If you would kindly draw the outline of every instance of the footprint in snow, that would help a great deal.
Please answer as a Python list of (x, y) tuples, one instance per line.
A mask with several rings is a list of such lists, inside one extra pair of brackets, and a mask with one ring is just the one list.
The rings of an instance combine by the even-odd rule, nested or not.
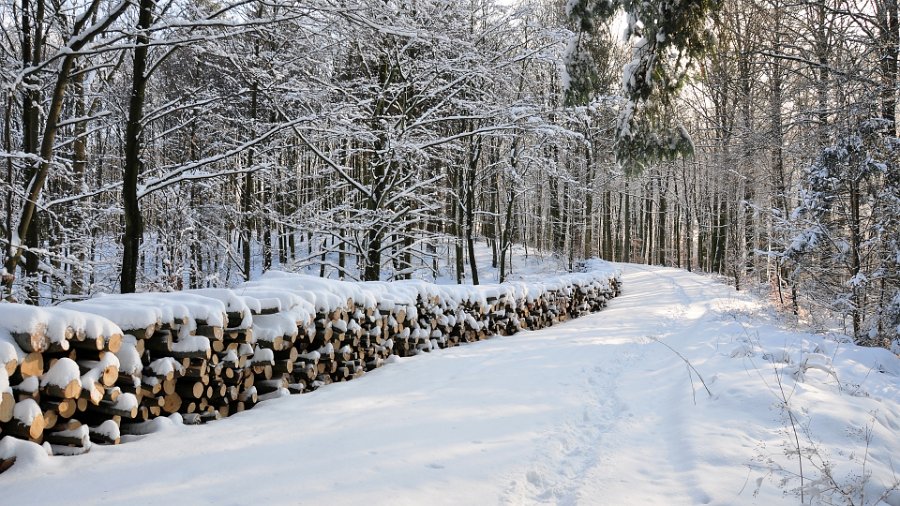
[(543, 477), (535, 470), (531, 470), (526, 473), (526, 478), (528, 482), (535, 486), (542, 487), (544, 483)]

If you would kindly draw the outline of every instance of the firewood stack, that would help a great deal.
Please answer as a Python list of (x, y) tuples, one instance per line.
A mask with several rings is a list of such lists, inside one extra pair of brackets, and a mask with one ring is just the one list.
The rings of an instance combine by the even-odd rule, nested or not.
[(55, 454), (75, 454), (89, 451), (91, 444), (119, 444), (121, 434), (144, 434), (151, 419), (179, 413), (185, 423), (202, 423), (250, 408), (263, 398), (310, 391), (331, 383), (354, 379), (383, 364), (391, 354), (403, 357), (500, 335), (512, 335), (522, 329), (539, 329), (598, 310), (619, 293), (619, 280), (610, 273), (575, 275), (539, 285), (521, 282), (482, 286), (440, 286), (418, 281), (386, 283), (353, 283), (282, 273), (268, 273), (259, 280), (232, 289), (203, 289), (180, 292), (113, 295), (47, 308), (0, 303), (0, 438), (10, 436), (51, 445)]
[(120, 328), (105, 318), (57, 307), (43, 308), (13, 304), (0, 304), (0, 437), (7, 435), (39, 443), (48, 442), (60, 453), (81, 453), (90, 448), (90, 434), (104, 435), (94, 442), (117, 442), (118, 431), (105, 422), (122, 413), (129, 413), (136, 403), (134, 397), (124, 394), (117, 386), (120, 364), (117, 355), (123, 344), (123, 335)]

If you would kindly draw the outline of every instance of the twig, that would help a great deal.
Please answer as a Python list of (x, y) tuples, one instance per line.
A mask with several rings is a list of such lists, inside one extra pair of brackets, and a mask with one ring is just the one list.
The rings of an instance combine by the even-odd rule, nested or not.
[[(689, 378), (690, 376), (690, 371), (693, 371), (698, 377), (700, 381), (703, 385), (706, 391), (710, 398), (714, 397), (702, 376), (696, 368), (692, 365), (690, 361), (679, 352), (670, 346), (666, 343), (653, 336), (647, 336), (652, 340), (666, 347), (684, 361), (687, 365), (689, 369)], [(692, 379), (691, 377), (692, 385), (693, 383)]]
[(794, 436), (799, 465), (800, 490), (801, 504), (805, 504), (804, 476), (803, 465), (803, 456), (795, 421), (793, 413), (790, 407), (788, 397), (783, 387), (783, 383), (781, 380), (781, 370), (776, 366), (775, 368), (777, 385), (781, 394), (782, 405), (789, 416), (792, 431)]

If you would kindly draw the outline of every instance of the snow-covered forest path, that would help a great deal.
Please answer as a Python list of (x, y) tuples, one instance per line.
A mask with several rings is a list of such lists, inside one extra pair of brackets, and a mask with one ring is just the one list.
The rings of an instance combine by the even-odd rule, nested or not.
[[(635, 265), (625, 267), (624, 292), (606, 311), (531, 335), (550, 349), (558, 345), (571, 351), (570, 371), (561, 374), (554, 383), (565, 390), (554, 394), (572, 400), (559, 422), (548, 427), (534, 443), (536, 448), (524, 479), (513, 479), (504, 497), (507, 503), (598, 504), (627, 502), (635, 504), (710, 504), (711, 496), (702, 484), (705, 470), (698, 468), (695, 453), (702, 451), (704, 440), (693, 437), (686, 419), (708, 399), (700, 380), (689, 376), (686, 364), (677, 354), (655, 340), (668, 341), (677, 336), (687, 338), (681, 345), (709, 330), (709, 320), (719, 319), (718, 309), (731, 290), (706, 278), (678, 271)], [(743, 484), (738, 481), (730, 498), (721, 497), (723, 503), (733, 502)], [(555, 362), (565, 368), (565, 359)]]
[[(254, 409), (205, 426), (189, 427), (160, 422), (164, 430), (115, 447), (96, 447), (85, 456), (40, 458), (20, 463), (0, 478), (4, 504), (215, 504), (391, 504), (715, 504), (797, 502), (764, 477), (770, 473), (758, 463), (783, 454), (784, 429), (768, 369), (756, 369), (752, 358), (765, 343), (748, 339), (754, 332), (799, 351), (802, 335), (780, 330), (758, 314), (759, 304), (710, 279), (671, 269), (624, 265), (624, 291), (606, 310), (538, 332), (527, 332), (397, 361), (356, 381), (331, 385), (312, 393), (267, 401)], [(897, 416), (896, 379), (862, 384), (870, 397), (842, 396), (847, 408), (834, 414), (845, 426), (856, 423), (848, 413), (866, 413), (878, 402), (885, 421)], [(867, 458), (876, 473), (899, 448), (892, 435), (874, 442)], [(806, 383), (822, 392), (814, 401), (834, 401), (827, 374)], [(714, 394), (711, 398), (674, 350), (690, 359)], [(842, 424), (822, 436), (840, 438), (846, 433)], [(892, 355), (874, 355), (889, 362)]]

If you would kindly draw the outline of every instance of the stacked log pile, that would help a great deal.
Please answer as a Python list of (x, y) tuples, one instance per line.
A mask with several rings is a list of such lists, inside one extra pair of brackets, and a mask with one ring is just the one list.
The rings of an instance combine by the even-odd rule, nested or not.
[(41, 308), (11, 304), (1, 304), (0, 309), (0, 360), (4, 364), (0, 373), (0, 437), (8, 435), (40, 443), (47, 442), (60, 452), (77, 453), (89, 450), (92, 434), (96, 442), (117, 442), (119, 435), (108, 422), (126, 411), (129, 415), (136, 405), (136, 398), (123, 393), (117, 386), (120, 364), (116, 354), (123, 346), (123, 335), (118, 326), (104, 318), (64, 308)]
[[(539, 329), (598, 310), (619, 293), (620, 281), (612, 271), (569, 275), (541, 284), (519, 282), (480, 286), (441, 286), (419, 281), (352, 283), (270, 271), (259, 280), (235, 288), (105, 296), (49, 308), (0, 303), (0, 439), (7, 436), (50, 445), (54, 454), (78, 454), (89, 450), (92, 444), (119, 444), (122, 434), (144, 434), (151, 419), (178, 414), (184, 423), (202, 423), (251, 408), (264, 398), (314, 390), (324, 385), (356, 378), (382, 365), (391, 354), (404, 357), (527, 329)], [(0, 470), (12, 464), (0, 455)]]

